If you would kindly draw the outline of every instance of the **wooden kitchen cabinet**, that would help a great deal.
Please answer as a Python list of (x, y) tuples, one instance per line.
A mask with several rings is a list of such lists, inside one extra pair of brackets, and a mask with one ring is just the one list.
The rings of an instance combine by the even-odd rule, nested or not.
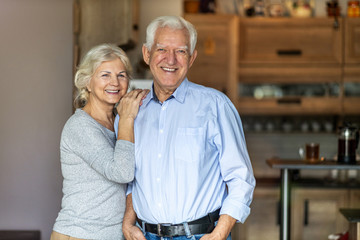
[(344, 114), (360, 114), (360, 108), (359, 104), (360, 100), (360, 19), (354, 18), (347, 18), (345, 22), (345, 32), (344, 36), (345, 40), (345, 45), (344, 52), (345, 50), (344, 63), (344, 75), (343, 79), (344, 83), (344, 89), (343, 110)]
[(328, 235), (335, 233), (340, 233), (348, 230), (348, 224), (346, 220), (339, 211), (340, 208), (344, 208), (349, 206), (350, 190), (344, 189), (309, 188), (294, 188), (292, 192), (291, 225), (291, 239), (294, 240), (316, 239), (323, 240), (328, 239)]
[(189, 72), (189, 79), (194, 82), (215, 88), (227, 94), (242, 115), (334, 115), (338, 116), (360, 114), (360, 49), (360, 19), (339, 18), (338, 27), (334, 27), (334, 18), (306, 18), (301, 20), (294, 18), (243, 18), (232, 15), (196, 14), (185, 14), (185, 18), (194, 24), (198, 32), (198, 57)]
[(255, 188), (254, 194), (253, 201), (251, 205), (251, 213), (244, 225), (240, 224), (236, 224), (232, 232), (232, 238), (236, 240), (254, 240), (275, 239), (279, 239), (280, 235), (279, 224), (279, 207), (280, 195), (278, 187), (273, 186), (271, 187), (265, 187), (259, 186)]
[(229, 93), (234, 87), (236, 81), (237, 53), (238, 44), (237, 42), (238, 36), (237, 32), (238, 28), (238, 17), (231, 15), (209, 15), (189, 14), (184, 17), (194, 25), (198, 33), (197, 49), (198, 53), (197, 58), (188, 73), (188, 77), (190, 81), (217, 89), (225, 93)]
[(314, 65), (322, 66), (329, 69), (329, 65), (339, 67), (342, 61), (342, 51), (341, 47), (342, 37), (342, 24), (340, 20), (340, 28), (334, 28), (334, 20), (330, 18), (308, 18), (300, 20), (296, 18), (240, 18), (239, 29), (239, 45), (240, 43), (239, 62), (241, 68), (255, 64), (254, 66), (266, 66), (265, 64), (282, 68), (285, 66), (299, 67), (300, 63), (304, 67), (310, 67)]
[(349, 208), (356, 208), (360, 209), (360, 190), (351, 190), (350, 193), (350, 197)]
[(341, 98), (339, 92), (341, 82), (342, 66), (342, 21), (339, 22), (339, 27), (335, 29), (333, 18), (308, 18), (300, 21), (295, 18), (239, 18), (239, 43), (238, 76), (239, 92), (231, 98), (236, 100), (236, 106), (242, 114), (341, 114)]
[(345, 26), (345, 63), (346, 65), (355, 64), (360, 64), (360, 19), (358, 18), (347, 18), (345, 21), (346, 25)]

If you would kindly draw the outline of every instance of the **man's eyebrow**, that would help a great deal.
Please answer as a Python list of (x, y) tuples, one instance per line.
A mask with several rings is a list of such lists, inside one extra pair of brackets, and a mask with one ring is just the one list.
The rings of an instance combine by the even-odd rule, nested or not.
[[(166, 45), (160, 44), (156, 44), (156, 46), (162, 48), (166, 47)], [(188, 49), (188, 46), (184, 45), (186, 46), (181, 46), (177, 48), (185, 49)]]

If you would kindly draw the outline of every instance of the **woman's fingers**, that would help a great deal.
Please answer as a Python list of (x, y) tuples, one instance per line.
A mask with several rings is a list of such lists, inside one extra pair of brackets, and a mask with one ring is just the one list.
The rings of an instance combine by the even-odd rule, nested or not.
[(126, 94), (121, 98), (120, 102), (117, 107), (118, 114), (121, 116), (125, 116), (128, 115), (134, 118), (135, 118), (138, 112), (139, 106), (141, 106), (142, 102), (142, 101), (146, 96), (148, 94), (149, 90), (136, 89)]

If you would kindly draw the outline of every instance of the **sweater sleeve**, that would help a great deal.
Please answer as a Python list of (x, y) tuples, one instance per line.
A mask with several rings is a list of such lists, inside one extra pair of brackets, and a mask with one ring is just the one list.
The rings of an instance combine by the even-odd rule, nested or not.
[(134, 147), (133, 143), (123, 140), (119, 140), (114, 144), (101, 127), (93, 121), (84, 117), (80, 117), (78, 118), (72, 118), (64, 127), (61, 142), (61, 151), (65, 154), (73, 153), (92, 167), (96, 171), (109, 180), (120, 183), (127, 183), (132, 181), (134, 177), (135, 166)]

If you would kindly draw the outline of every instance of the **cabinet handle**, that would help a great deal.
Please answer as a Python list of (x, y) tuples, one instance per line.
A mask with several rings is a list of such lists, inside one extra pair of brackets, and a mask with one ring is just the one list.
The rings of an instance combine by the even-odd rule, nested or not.
[(308, 210), (309, 206), (309, 200), (306, 199), (304, 202), (304, 226), (307, 226), (309, 222), (309, 215), (308, 217), (309, 213), (309, 208)]
[(277, 54), (280, 56), (300, 56), (302, 55), (302, 51), (297, 49), (292, 49), (294, 50), (277, 50)]
[(281, 217), (280, 219), (281, 213), (281, 205), (279, 200), (277, 203), (277, 210), (276, 219), (277, 225), (279, 225), (280, 227), (281, 221)]
[(279, 98), (281, 99), (277, 99), (277, 103), (280, 104), (301, 104), (301, 98)]

